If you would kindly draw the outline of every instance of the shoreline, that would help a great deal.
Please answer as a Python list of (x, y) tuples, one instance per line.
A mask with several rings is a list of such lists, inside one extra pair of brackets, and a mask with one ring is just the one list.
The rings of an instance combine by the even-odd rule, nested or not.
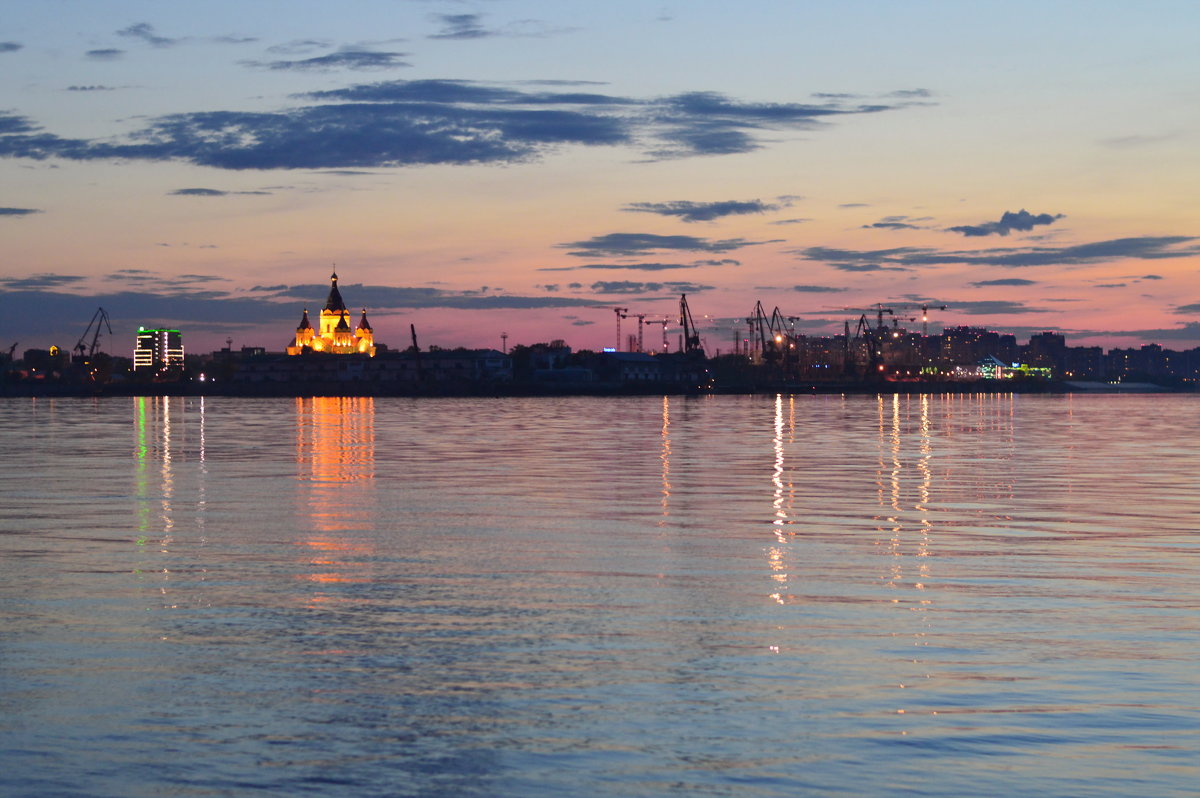
[(1164, 386), (1151, 383), (1112, 383), (1069, 381), (998, 382), (981, 380), (969, 382), (876, 382), (749, 384), (719, 386), (708, 389), (666, 384), (608, 384), (574, 385), (504, 384), (441, 386), (397, 386), (347, 383), (338, 385), (295, 383), (204, 383), (190, 382), (90, 385), (18, 383), (0, 386), (0, 398), (65, 398), (149, 396), (277, 398), (338, 397), (396, 397), (417, 398), (492, 397), (497, 398), (586, 396), (609, 397), (661, 395), (685, 396), (712, 395), (752, 395), (1001, 394), (1188, 394), (1197, 392), (1196, 386)]

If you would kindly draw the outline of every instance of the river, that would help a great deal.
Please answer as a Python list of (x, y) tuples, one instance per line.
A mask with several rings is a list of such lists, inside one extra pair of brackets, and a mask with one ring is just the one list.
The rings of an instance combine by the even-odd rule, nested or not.
[(133, 398), (0, 400), (0, 737), (0, 793), (10, 796), (375, 795), (419, 796), (1194, 795), (1200, 775), (1200, 404), (1194, 396), (983, 395), (552, 398)]

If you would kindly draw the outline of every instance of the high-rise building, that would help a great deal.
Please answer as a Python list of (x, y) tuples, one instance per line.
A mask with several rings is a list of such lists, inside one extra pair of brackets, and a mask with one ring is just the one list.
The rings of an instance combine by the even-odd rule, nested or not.
[(183, 368), (184, 362), (184, 352), (181, 331), (172, 329), (148, 329), (141, 327), (137, 334), (134, 355), (134, 372), (155, 372), (160, 373)]

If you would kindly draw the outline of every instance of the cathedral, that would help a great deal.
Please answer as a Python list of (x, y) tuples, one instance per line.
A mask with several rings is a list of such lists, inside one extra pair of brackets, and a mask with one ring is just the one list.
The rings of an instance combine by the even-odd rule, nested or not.
[(319, 330), (315, 330), (309, 320), (307, 307), (296, 331), (294, 343), (286, 348), (289, 355), (297, 355), (307, 352), (324, 352), (336, 354), (366, 354), (373, 357), (376, 351), (372, 329), (367, 319), (365, 307), (356, 329), (350, 327), (350, 314), (340, 294), (337, 275), (335, 271), (331, 277), (331, 286), (325, 305), (320, 314)]

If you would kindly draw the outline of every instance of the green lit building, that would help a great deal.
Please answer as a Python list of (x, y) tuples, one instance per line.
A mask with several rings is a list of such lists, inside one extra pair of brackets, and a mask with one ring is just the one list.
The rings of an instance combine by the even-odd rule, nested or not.
[(137, 335), (134, 353), (134, 371), (145, 373), (163, 373), (175, 370), (182, 370), (184, 363), (184, 352), (181, 331), (172, 329), (153, 329), (139, 328)]

